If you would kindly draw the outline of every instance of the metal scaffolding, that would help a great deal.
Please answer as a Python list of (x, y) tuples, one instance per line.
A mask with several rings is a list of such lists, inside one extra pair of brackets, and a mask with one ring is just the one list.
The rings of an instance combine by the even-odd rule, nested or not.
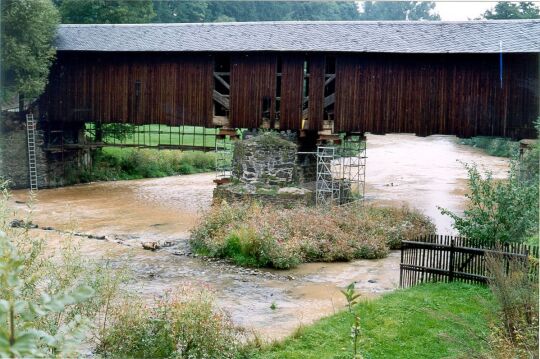
[(226, 181), (230, 179), (232, 175), (232, 163), (234, 146), (234, 142), (238, 137), (238, 136), (235, 130), (227, 129), (220, 129), (216, 135), (215, 142), (215, 148), (216, 158), (215, 162), (216, 174), (216, 181)]
[(341, 144), (333, 146), (327, 145), (317, 147), (316, 205), (340, 205), (353, 202), (362, 204), (365, 193), (366, 142), (365, 137), (360, 134), (343, 136)]

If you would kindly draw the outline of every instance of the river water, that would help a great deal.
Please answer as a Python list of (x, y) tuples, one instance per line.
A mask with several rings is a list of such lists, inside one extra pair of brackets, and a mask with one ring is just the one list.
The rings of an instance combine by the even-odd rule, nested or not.
[[(211, 204), (214, 174), (198, 174), (155, 179), (94, 183), (63, 188), (39, 190), (32, 211), (32, 220), (41, 227), (49, 226), (59, 230), (75, 230), (81, 233), (107, 237), (103, 240), (81, 236), (81, 249), (85, 256), (98, 259), (106, 257), (118, 265), (128, 266), (134, 273), (134, 283), (129, 287), (148, 299), (185, 284), (208, 287), (215, 292), (217, 304), (228, 311), (236, 324), (257, 332), (265, 339), (283, 338), (300, 325), (308, 324), (321, 317), (343, 309), (345, 303), (339, 290), (355, 280), (357, 290), (365, 297), (371, 297), (396, 289), (399, 279), (399, 252), (392, 252), (387, 258), (379, 260), (362, 260), (345, 263), (309, 263), (287, 271), (241, 269), (224, 263), (209, 261), (184, 254), (189, 252), (187, 241), (190, 229), (196, 224), (201, 212)], [(466, 172), (460, 162), (475, 163), (501, 177), (505, 175), (508, 167), (507, 160), (486, 155), (477, 149), (457, 144), (454, 137), (436, 136), (421, 138), (410, 135), (369, 136), (368, 137), (366, 183), (367, 202), (380, 205), (400, 206), (405, 204), (420, 210), (432, 218), (441, 234), (452, 233), (451, 222), (439, 213), (437, 205), (456, 211), (462, 210), (465, 204)], [(18, 217), (23, 217), (29, 200), (27, 191), (13, 191), (12, 201)], [(31, 232), (45, 238), (52, 247), (57, 246), (62, 238), (56, 231), (46, 231), (38, 229)], [(143, 250), (140, 243), (145, 241), (171, 242), (172, 247), (156, 251)], [(278, 307), (274, 310), (270, 308), (273, 303)]]

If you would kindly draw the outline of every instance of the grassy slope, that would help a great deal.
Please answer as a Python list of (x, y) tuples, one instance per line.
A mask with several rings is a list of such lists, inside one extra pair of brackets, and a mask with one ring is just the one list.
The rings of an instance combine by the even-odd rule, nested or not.
[(517, 155), (519, 151), (519, 142), (510, 140), (505, 138), (479, 136), (477, 137), (468, 138), (464, 139), (460, 139), (459, 142), (461, 144), (467, 145), (481, 149), (490, 155), (500, 157), (512, 157)]
[[(484, 337), (488, 331), (487, 318), (493, 305), (492, 298), (487, 288), (457, 283), (449, 284), (442, 283), (425, 285), (405, 290), (396, 291), (376, 300), (363, 302), (354, 308), (361, 318), (361, 338), (359, 347), (364, 358), (439, 358), (466, 355), (467, 350), (481, 351), (481, 341), (478, 337)], [(260, 358), (352, 358), (350, 334), (352, 315), (345, 311), (324, 319), (302, 330), (296, 335), (282, 342), (274, 344), (258, 353), (250, 353), (249, 357)]]
[(192, 126), (182, 126), (152, 125), (141, 125), (133, 127), (134, 133), (128, 135), (124, 140), (116, 140), (109, 136), (105, 132), (105, 140), (110, 143), (125, 144), (138, 144), (151, 146), (164, 145), (186, 145), (215, 147), (215, 135), (217, 130), (213, 128), (207, 128)]

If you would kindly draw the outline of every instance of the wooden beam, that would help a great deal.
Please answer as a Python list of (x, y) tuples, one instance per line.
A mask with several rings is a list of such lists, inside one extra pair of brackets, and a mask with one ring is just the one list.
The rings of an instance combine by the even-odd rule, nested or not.
[(324, 86), (325, 84), (325, 86), (332, 82), (335, 78), (336, 75), (334, 74), (335, 75), (330, 75), (325, 82)]
[(221, 76), (214, 72), (214, 78), (216, 79), (222, 84), (229, 90), (230, 90), (230, 86), (229, 85)]
[(330, 96), (325, 97), (324, 102), (324, 106), (325, 108), (335, 103), (335, 94), (328, 95)]
[(215, 101), (221, 105), (226, 109), (229, 110), (230, 108), (229, 96), (228, 95), (224, 95), (215, 90), (213, 90), (213, 100)]

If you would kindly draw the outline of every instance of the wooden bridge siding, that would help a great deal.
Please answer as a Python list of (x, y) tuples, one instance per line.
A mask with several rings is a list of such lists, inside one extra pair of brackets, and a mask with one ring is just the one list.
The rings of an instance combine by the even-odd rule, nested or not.
[(275, 117), (274, 111), (275, 106), (277, 58), (276, 55), (267, 53), (251, 53), (247, 54), (232, 54), (231, 59), (230, 107), (230, 118), (231, 126), (237, 128), (257, 128), (262, 124), (263, 106), (263, 100), (266, 96), (271, 102), (270, 107), (270, 118), (272, 121)]
[(310, 56), (309, 57), (309, 75), (308, 98), (309, 98), (308, 105), (308, 120), (306, 129), (315, 130), (321, 129), (324, 118), (324, 93), (325, 73), (326, 63), (324, 54), (315, 54)]
[[(375, 133), (412, 132), (422, 135), (441, 133), (466, 137), (476, 135), (496, 135), (520, 138), (536, 136), (532, 123), (539, 113), (539, 83), (538, 54), (503, 54), (504, 76), (502, 90), (499, 78), (499, 55), (473, 55), (337, 54), (336, 59), (336, 76), (335, 131), (367, 131)], [(50, 82), (39, 104), (52, 121), (86, 121), (204, 125), (211, 126), (212, 113), (213, 61), (211, 54), (89, 53), (84, 54), (60, 52), (56, 63), (51, 70)], [(262, 54), (233, 54), (231, 84), (231, 120), (234, 127), (259, 127), (262, 115), (262, 99), (266, 96), (272, 100), (271, 109), (274, 117), (276, 85), (276, 55)], [(303, 84), (298, 81), (303, 67), (300, 58), (309, 60), (309, 129), (321, 129), (324, 116), (324, 90), (325, 54), (288, 54), (283, 56), (284, 79), (282, 83), (282, 128), (300, 128), (297, 119), (302, 107), (298, 97), (303, 91)], [(135, 99), (135, 80), (141, 81), (140, 97)]]
[[(51, 80), (42, 99), (50, 119), (56, 121), (81, 121), (145, 123), (180, 124), (184, 123), (201, 126), (211, 126), (212, 117), (213, 63), (212, 57), (208, 55), (165, 54), (161, 55), (129, 54), (86, 54), (82, 56), (76, 54), (60, 53), (51, 73)], [(137, 80), (140, 82), (139, 98), (135, 95)]]
[(282, 61), (281, 74), (281, 88), (280, 95), (281, 99), (280, 104), (280, 127), (287, 129), (300, 129), (302, 120), (303, 85), (304, 77), (304, 56), (300, 54), (285, 54), (281, 56)]
[(536, 131), (533, 124), (535, 119), (540, 115), (540, 83), (539, 79), (540, 63), (540, 55), (514, 55), (503, 58), (507, 66), (513, 70), (505, 73), (504, 80), (508, 87), (507, 104), (508, 117), (506, 135), (513, 137), (521, 135), (527, 138), (536, 138)]
[(499, 69), (499, 55), (391, 55), (363, 54), (338, 56), (336, 64), (336, 131), (363, 131), (375, 133), (412, 132), (422, 136), (433, 134), (453, 134), (463, 137), (479, 135), (526, 137), (534, 136), (532, 122), (538, 114), (538, 84), (538, 64), (537, 55), (504, 55), (504, 70), (503, 89), (500, 88)]

